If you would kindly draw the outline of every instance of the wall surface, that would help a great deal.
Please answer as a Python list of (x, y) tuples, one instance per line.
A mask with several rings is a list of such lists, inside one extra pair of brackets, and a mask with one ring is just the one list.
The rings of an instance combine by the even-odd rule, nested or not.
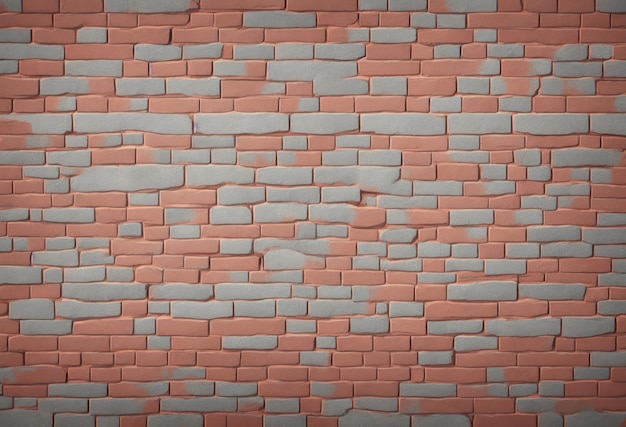
[(626, 420), (626, 2), (617, 0), (101, 0), (0, 0), (0, 427), (380, 427), (618, 427)]

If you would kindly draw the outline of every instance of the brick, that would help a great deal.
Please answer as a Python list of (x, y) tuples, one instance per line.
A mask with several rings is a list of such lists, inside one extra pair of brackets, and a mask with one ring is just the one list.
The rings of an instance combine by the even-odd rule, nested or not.
[(591, 363), (590, 363), (592, 367), (609, 367), (626, 366), (626, 360), (624, 360), (623, 353), (615, 352), (601, 352), (591, 352)]
[(249, 336), (245, 337), (223, 337), (223, 348), (229, 350), (270, 350), (275, 349), (278, 345), (278, 341), (276, 336)]
[(75, 384), (50, 384), (49, 389), (49, 395), (59, 397), (70, 397), (89, 398), (106, 397), (108, 388), (106, 384), (88, 383), (77, 383)]
[(375, 28), (371, 30), (371, 41), (374, 43), (394, 44), (401, 43), (414, 43), (417, 39), (416, 29), (410, 28)]
[(138, 44), (134, 46), (134, 55), (137, 60), (151, 62), (170, 61), (182, 59), (182, 50), (179, 46), (164, 45)]
[(477, 301), (504, 301), (517, 300), (517, 284), (514, 282), (478, 282), (480, 283), (452, 285), (448, 286), (448, 300)]
[(527, 230), (528, 241), (535, 242), (547, 242), (570, 241), (576, 241), (581, 239), (581, 229), (577, 226), (556, 226), (552, 227), (544, 226), (542, 227), (529, 227)]
[(519, 296), (522, 298), (529, 298), (543, 300), (583, 300), (586, 290), (586, 286), (578, 284), (519, 284)]
[(355, 60), (359, 59), (365, 56), (365, 46), (361, 44), (345, 43), (341, 44), (334, 44), (330, 45), (326, 44), (319, 44), (315, 46), (315, 57), (319, 59), (330, 60), (338, 60), (342, 61)]
[(78, 256), (78, 252), (73, 250), (66, 251), (42, 252), (33, 252), (32, 259), (33, 264), (50, 266), (69, 267), (76, 267), (79, 265)]
[(107, 43), (107, 30), (104, 28), (82, 28), (77, 30), (77, 43), (86, 43), (90, 44)]
[(123, 300), (126, 299), (145, 299), (147, 294), (145, 285), (137, 284), (101, 284), (97, 285), (89, 284), (62, 284), (62, 293), (63, 297), (92, 302)]
[(392, 114), (385, 113), (381, 114), (361, 114), (361, 131), (387, 135), (440, 135), (445, 133), (445, 118), (436, 116), (423, 114), (411, 114), (407, 113), (401, 114)]
[(106, 77), (122, 77), (122, 70), (123, 62), (120, 60), (93, 60), (89, 61), (65, 61), (65, 71), (66, 75), (73, 76)]
[(18, 43), (3, 43), (0, 46), (0, 57), (6, 60), (14, 59), (15, 60), (33, 59), (52, 60), (63, 60), (65, 57), (64, 48), (63, 46), (41, 45)]
[(20, 330), (23, 335), (67, 335), (71, 333), (72, 329), (72, 322), (64, 320), (24, 320), (20, 322)]
[(186, 414), (178, 414), (174, 415), (152, 415), (148, 416), (148, 427), (165, 427), (170, 426), (174, 424), (178, 425), (182, 425), (192, 427), (200, 427), (204, 425), (204, 420), (202, 415)]
[(59, 301), (55, 303), (56, 315), (63, 318), (74, 319), (102, 318), (111, 317), (116, 317), (121, 315), (121, 305), (119, 302), (105, 303), (85, 303), (73, 301)]
[(42, 282), (42, 269), (38, 267), (3, 266), (0, 266), (0, 284), (13, 284), (17, 285), (22, 284), (37, 284)]
[(515, 127), (515, 131), (537, 135), (563, 135), (589, 132), (589, 123), (588, 116), (583, 114), (517, 114), (514, 121)]
[(385, 414), (360, 410), (352, 410), (339, 418), (339, 427), (374, 427), (383, 425), (391, 427), (409, 427), (411, 420), (409, 416), (402, 414)]
[(242, 45), (240, 46), (235, 46), (234, 57), (235, 60), (253, 60), (257, 59), (262, 60), (271, 60), (275, 58), (275, 47), (270, 45), (262, 45), (250, 46)]
[(444, 414), (440, 415), (415, 415), (411, 417), (413, 425), (418, 425), (421, 427), (436, 427), (444, 425), (448, 427), (471, 427), (471, 421), (467, 416), (463, 415), (453, 415)]
[(0, 120), (6, 121), (7, 131), (9, 131), (8, 125), (14, 125), (16, 130), (11, 133), (24, 134), (22, 133), (34, 134), (57, 135), (64, 134), (72, 130), (72, 122), (71, 115), (65, 114), (47, 114), (22, 114), (0, 115)]
[(208, 134), (223, 134), (227, 135), (240, 134), (264, 134), (277, 132), (281, 132), (289, 130), (289, 116), (282, 114), (241, 113), (231, 113), (229, 114), (198, 114), (195, 118), (195, 125), (197, 132)]
[(486, 322), (486, 332), (498, 336), (526, 337), (530, 337), (548, 335), (559, 335), (561, 332), (561, 319), (546, 318), (544, 319), (520, 320), (491, 320)]
[(131, 131), (130, 130), (163, 134), (190, 134), (192, 127), (189, 116), (170, 114), (140, 113), (127, 114), (117, 113), (99, 114), (101, 113), (78, 113), (74, 115), (74, 131), (81, 133), (97, 133)]
[(626, 6), (620, 2), (615, 0), (598, 0), (597, 5), (597, 11), (605, 13), (626, 13)]
[(98, 166), (92, 167), (86, 170), (81, 174), (72, 178), (71, 182), (72, 190), (80, 192), (90, 192), (123, 191), (128, 192), (151, 189), (163, 189), (181, 186), (183, 183), (183, 166), (138, 165), (136, 166)]
[(225, 318), (232, 317), (233, 313), (233, 304), (226, 302), (189, 302), (182, 301), (172, 303), (172, 317), (177, 318), (196, 319), (207, 320), (219, 318)]
[(616, 135), (622, 136), (626, 135), (626, 127), (623, 121), (623, 115), (617, 114), (593, 114), (591, 121), (591, 128), (593, 132), (605, 134)]
[(94, 399), (90, 400), (90, 413), (93, 415), (103, 416), (104, 415), (123, 415), (144, 414), (147, 401), (130, 398), (117, 398), (115, 399)]
[(615, 319), (611, 318), (575, 318), (570, 317), (562, 319), (563, 336), (567, 337), (576, 338), (590, 337), (613, 333), (615, 330)]
[(9, 315), (10, 319), (23, 320), (54, 320), (54, 304), (52, 301), (43, 299), (36, 299), (14, 301), (10, 303), (9, 308), (10, 313)]
[(223, 43), (209, 43), (211, 44), (191, 45), (187, 45), (183, 47), (183, 55), (185, 60), (196, 59), (212, 59), (221, 58), (223, 51)]
[(157, 78), (122, 78), (116, 80), (116, 95), (121, 96), (153, 95), (161, 95), (165, 94), (165, 80)]
[(407, 397), (453, 397), (457, 395), (457, 386), (454, 384), (437, 384), (435, 383), (425, 384), (400, 383), (400, 396)]
[(3, 425), (19, 427), (26, 427), (35, 425), (43, 427), (52, 427), (53, 423), (53, 416), (52, 412), (42, 412), (30, 410), (12, 410), (8, 411), (0, 411), (0, 421)]
[(197, 5), (197, 1), (179, 0), (168, 1), (162, 0), (153, 1), (145, 0), (106, 0), (105, 5), (105, 12), (114, 13), (127, 13), (131, 12), (146, 13), (164, 13), (185, 12), (190, 9), (190, 5)]
[(448, 122), (449, 132), (455, 134), (486, 134), (511, 133), (511, 116), (507, 114), (482, 114), (466, 113), (464, 114), (453, 114), (448, 116)]
[(312, 13), (296, 13), (277, 11), (262, 11), (258, 12), (244, 12), (244, 26), (254, 28), (312, 28), (316, 26), (316, 15)]

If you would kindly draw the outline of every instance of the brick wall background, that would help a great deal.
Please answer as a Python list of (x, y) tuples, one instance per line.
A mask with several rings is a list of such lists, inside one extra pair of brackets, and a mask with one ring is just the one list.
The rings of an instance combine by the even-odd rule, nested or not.
[(615, 0), (0, 0), (0, 108), (1, 112), (0, 195), (0, 425), (10, 427), (158, 427), (167, 426), (410, 427), (615, 427), (626, 422), (626, 160), (626, 1)]

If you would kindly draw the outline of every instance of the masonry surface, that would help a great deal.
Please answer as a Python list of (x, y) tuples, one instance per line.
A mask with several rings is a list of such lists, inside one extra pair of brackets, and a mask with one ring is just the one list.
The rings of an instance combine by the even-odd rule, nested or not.
[(493, 427), (619, 427), (626, 418), (626, 2), (615, 0), (0, 0), (0, 426), (13, 427)]

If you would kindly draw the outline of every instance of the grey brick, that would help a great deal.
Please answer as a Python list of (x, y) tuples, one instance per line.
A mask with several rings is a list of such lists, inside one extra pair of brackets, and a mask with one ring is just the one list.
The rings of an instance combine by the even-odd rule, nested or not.
[(389, 0), (389, 11), (422, 11), (427, 9), (427, 4), (426, 0)]
[(482, 320), (445, 320), (441, 321), (428, 321), (428, 333), (433, 335), (464, 334), (476, 334), (482, 332), (483, 328), (483, 324)]
[(544, 226), (542, 227), (529, 227), (527, 230), (528, 241), (535, 242), (545, 242), (568, 241), (576, 241), (581, 239), (581, 229), (577, 226)]
[(457, 258), (478, 258), (478, 244), (453, 244), (452, 247), (452, 257)]
[(286, 399), (266, 399), (265, 404), (265, 408), (268, 413), (298, 413), (300, 410), (299, 399)]
[(38, 410), (44, 412), (56, 413), (63, 412), (85, 413), (88, 412), (88, 399), (70, 398), (47, 398), (45, 399), (40, 399), (38, 403)]
[(148, 336), (147, 343), (147, 348), (151, 350), (171, 350), (171, 337), (161, 336)]
[(23, 335), (67, 335), (71, 333), (72, 329), (72, 322), (64, 320), (24, 320), (20, 322), (20, 330)]
[(261, 28), (312, 28), (316, 26), (316, 15), (313, 13), (296, 13), (277, 11), (262, 11), (258, 12), (244, 12), (244, 27)]
[(554, 62), (554, 75), (560, 77), (578, 78), (583, 77), (601, 77), (603, 72), (602, 63), (598, 62)]
[(475, 209), (473, 210), (455, 210), (450, 213), (450, 225), (455, 226), (462, 226), (484, 224), (494, 224), (494, 211), (491, 209)]
[(210, 211), (210, 222), (213, 224), (248, 224), (252, 223), (252, 213), (249, 208), (241, 206), (214, 206)]
[(156, 334), (156, 318), (134, 318), (134, 324), (133, 333), (137, 335), (152, 335)]
[(555, 399), (538, 398), (534, 398), (517, 399), (516, 405), (518, 412), (530, 413), (537, 412), (537, 413), (544, 412), (553, 412), (555, 404)]
[(214, 59), (222, 57), (223, 47), (223, 43), (210, 43), (212, 44), (194, 45), (187, 45), (183, 47), (184, 60), (195, 59)]
[(453, 363), (453, 351), (423, 351), (419, 353), (418, 359), (420, 365), (426, 366), (437, 365), (448, 365)]
[(154, 285), (150, 287), (151, 298), (155, 299), (178, 300), (207, 300), (214, 296), (212, 285), (184, 284), (164, 284), (160, 285)]
[(359, 9), (360, 11), (383, 10), (387, 10), (387, 0), (361, 0), (359, 3)]
[(262, 318), (275, 317), (276, 315), (276, 303), (273, 301), (240, 301), (234, 303), (234, 315), (238, 317)]
[(288, 319), (286, 323), (286, 332), (290, 334), (312, 334), (316, 333), (317, 329), (315, 320), (294, 320)]
[(414, 181), (414, 189), (413, 193), (416, 195), (450, 196), (461, 195), (463, 194), (463, 183), (456, 181), (440, 181), (427, 182), (425, 181)]
[(583, 232), (583, 241), (593, 244), (605, 245), (610, 244), (621, 244), (626, 243), (626, 229), (622, 228), (603, 228), (601, 229), (585, 229)]
[(247, 75), (247, 68), (246, 64), (242, 62), (230, 61), (216, 61), (213, 66), (213, 75), (220, 77), (243, 77)]
[(220, 79), (214, 78), (191, 79), (177, 78), (175, 79), (167, 79), (167, 93), (172, 94), (181, 94), (189, 96), (220, 96)]
[(528, 113), (532, 111), (532, 97), (508, 97), (506, 98), (500, 98), (500, 110), (508, 112), (521, 112)]
[(491, 320), (486, 322), (486, 329), (487, 333), (499, 336), (511, 336), (528, 337), (548, 335), (559, 335), (561, 332), (561, 319), (542, 318), (541, 319), (519, 320)]
[(548, 184), (546, 187), (546, 194), (550, 196), (589, 196), (591, 192), (590, 185), (588, 184)]
[(307, 205), (294, 203), (268, 203), (270, 204), (265, 204), (254, 206), (254, 216), (255, 222), (264, 223), (276, 223), (291, 222), (301, 220), (306, 220), (308, 215), (308, 210)]
[(7, 266), (0, 266), (0, 284), (35, 284), (42, 283), (42, 269), (39, 267), (29, 267)]
[(371, 137), (367, 135), (340, 135), (336, 137), (336, 144), (337, 148), (369, 148), (371, 143)]
[(556, 77), (548, 77), (543, 79), (542, 78), (541, 91), (541, 95), (563, 95), (569, 91), (575, 91), (578, 93), (586, 95), (596, 95), (595, 84), (595, 79), (591, 78), (569, 79), (564, 79)]
[(0, 32), (0, 42), (5, 43), (30, 43), (31, 39), (31, 30), (27, 29), (2, 29)]
[(506, 254), (507, 258), (520, 259), (530, 259), (539, 258), (540, 254), (540, 246), (535, 243), (513, 243), (509, 244), (506, 244)]
[(267, 284), (259, 285), (237, 284), (220, 284), (215, 287), (215, 297), (219, 300), (256, 300), (278, 298), (291, 298), (291, 284)]
[(370, 334), (385, 333), (389, 332), (389, 319), (385, 317), (372, 317), (368, 318), (350, 318), (350, 332), (356, 334)]
[(420, 415), (412, 416), (413, 425), (421, 427), (471, 427), (471, 422), (467, 415), (449, 415)]
[(141, 399), (127, 398), (117, 398), (115, 399), (94, 399), (90, 400), (90, 413), (93, 415), (127, 415), (142, 414), (144, 411), (145, 402)]
[(92, 223), (95, 219), (95, 212), (93, 208), (53, 208), (44, 210), (44, 221), (48, 222), (63, 223)]
[(550, 244), (541, 245), (541, 253), (542, 257), (549, 257), (564, 258), (568, 257), (581, 258), (586, 258), (592, 256), (593, 252), (593, 246), (585, 243), (552, 243)]
[(391, 302), (389, 306), (389, 317), (422, 317), (424, 313), (423, 303), (406, 302)]
[(442, 98), (431, 98), (430, 102), (430, 106), (431, 112), (438, 113), (457, 113), (461, 112), (462, 106), (462, 99), (459, 97), (444, 97)]
[(105, 397), (107, 396), (108, 390), (107, 384), (91, 383), (69, 383), (65, 384), (49, 384), (49, 396), (64, 397), (90, 398)]
[(280, 167), (267, 167), (259, 170), (257, 176), (257, 181), (264, 184), (275, 185), (293, 186), (296, 185), (308, 185), (312, 184), (312, 169), (299, 167), (298, 168)]
[(407, 95), (407, 79), (399, 77), (373, 77), (371, 80), (371, 91), (372, 95)]
[(178, 60), (182, 59), (182, 50), (179, 46), (164, 45), (138, 44), (134, 46), (135, 59), (143, 61), (153, 62)]
[[(47, 60), (64, 60), (64, 46), (27, 44), (23, 43), (2, 43), (0, 46), (0, 58), (7, 60), (38, 59)], [(9, 1), (11, 0), (3, 0), (3, 2)]]
[(479, 30), (475, 30), (474, 33), (475, 33), (474, 38), (476, 42), (487, 43), (493, 43), (497, 42), (497, 30), (487, 29), (481, 29)]
[(218, 318), (225, 318), (232, 317), (233, 313), (233, 304), (229, 302), (219, 302), (215, 301), (207, 302), (191, 302), (181, 301), (172, 303), (172, 317), (177, 318), (202, 319), (207, 320)]
[(9, 318), (15, 320), (20, 320), (24, 319), (33, 320), (54, 320), (54, 304), (52, 301), (45, 299), (37, 299), (33, 298), (33, 299), (13, 301), (9, 305)]
[(56, 315), (59, 317), (74, 319), (102, 318), (109, 317), (116, 317), (121, 315), (121, 303), (117, 302), (107, 303), (85, 303), (73, 301), (58, 301), (55, 303), (56, 309)]
[[(510, 386), (509, 393), (510, 397), (521, 397), (530, 396), (536, 394), (538, 390), (537, 384), (514, 384)], [(518, 401), (519, 402), (522, 400)]]
[(327, 187), (322, 189), (322, 201), (325, 203), (360, 202), (361, 198), (361, 193), (359, 187)]
[(160, 95), (165, 94), (165, 80), (161, 78), (122, 78), (116, 80), (116, 94), (119, 96), (153, 95)]
[(487, 47), (487, 53), (488, 57), (503, 58), (520, 58), (524, 57), (524, 45), (520, 44), (488, 44)]
[(347, 301), (328, 301), (318, 300), (318, 301), (309, 301), (309, 316), (313, 317), (328, 318), (338, 316), (365, 314), (368, 314), (368, 304), (366, 303)]
[(577, 300), (581, 302), (584, 298), (587, 287), (585, 285), (569, 284), (519, 284), (519, 294), (520, 298), (530, 298), (542, 300), (555, 301)]
[(400, 396), (405, 397), (455, 397), (457, 394), (457, 386), (454, 384), (443, 384), (431, 383), (427, 384), (407, 383), (400, 383)]
[(597, 336), (615, 332), (615, 318), (573, 318), (569, 317), (562, 320), (563, 336), (573, 338), (580, 338)]
[(389, 243), (411, 243), (417, 236), (417, 230), (408, 228), (395, 228), (397, 229), (392, 229), (382, 232), (380, 237), (382, 241)]
[(17, 209), (12, 209), (0, 210), (0, 220), (6, 222), (12, 222), (28, 220), (29, 216), (29, 209), (19, 209), (15, 208)]
[(190, 5), (197, 3), (186, 0), (106, 0), (105, 12), (120, 13), (134, 12), (143, 13), (164, 13), (185, 12), (190, 9)]
[(622, 352), (591, 352), (591, 366), (596, 367), (619, 367), (626, 366), (626, 353)]
[(359, 164), (366, 166), (400, 166), (402, 163), (402, 152), (393, 150), (369, 150), (365, 151), (359, 151)]
[(14, 427), (30, 427), (34, 426), (43, 427), (52, 427), (53, 423), (53, 414), (50, 412), (45, 412), (29, 410), (11, 410), (7, 411), (0, 411), (0, 425), (4, 425)]
[(134, 191), (152, 189), (163, 189), (181, 186), (183, 183), (183, 166), (137, 165), (135, 166), (95, 166), (85, 170), (79, 175), (72, 177), (71, 181), (72, 189), (79, 192), (94, 192), (117, 191), (133, 192)]
[(148, 427), (168, 427), (173, 425), (177, 425), (189, 427), (202, 427), (204, 424), (204, 420), (202, 415), (186, 414), (177, 414), (175, 415), (152, 415), (148, 416)]
[(307, 417), (304, 415), (280, 415), (274, 416), (270, 415), (266, 415), (264, 418), (265, 427), (306, 427)]
[(626, 303), (622, 301), (599, 301), (598, 304), (598, 314), (605, 315), (617, 315), (626, 314)]
[(152, 302), (148, 303), (148, 312), (151, 314), (169, 314), (170, 312), (170, 303), (168, 302)]
[(511, 115), (507, 114), (486, 114), (466, 113), (464, 114), (452, 114), (448, 116), (448, 132), (455, 134), (478, 134), (511, 133)]
[(33, 264), (51, 266), (72, 267), (76, 267), (79, 265), (78, 258), (78, 252), (73, 250), (67, 251), (41, 252), (34, 252), (32, 255), (32, 260)]
[(598, 285), (601, 286), (626, 286), (626, 274), (600, 274), (599, 276)]
[(526, 274), (527, 270), (526, 261), (524, 260), (487, 260), (485, 263), (485, 271), (486, 275), (495, 275), (518, 274)]
[[(528, 133), (535, 135), (559, 135), (576, 134), (580, 133), (585, 134), (589, 132), (589, 116), (585, 114), (519, 114), (515, 116), (514, 124), (516, 132)], [(555, 153), (559, 153), (558, 149)]]
[(356, 165), (358, 162), (358, 154), (357, 150), (343, 150), (339, 151), (330, 151), (322, 153), (322, 164), (330, 166), (345, 166)]
[(388, 258), (393, 259), (400, 259), (415, 258), (417, 253), (415, 245), (390, 245), (388, 249)]
[(271, 250), (264, 255), (264, 268), (271, 271), (290, 270), (296, 269), (313, 268), (317, 267), (320, 268), (324, 266), (325, 262), (323, 258), (306, 255), (290, 249), (274, 249), (276, 250)]
[(418, 28), (436, 28), (436, 15), (431, 13), (416, 13), (411, 15), (411, 26)]
[(460, 352), (466, 352), (480, 350), (497, 350), (498, 346), (498, 337), (486, 337), (478, 336), (474, 337), (464, 336), (458, 336), (454, 338), (454, 347), (455, 351)]
[(74, 131), (81, 133), (102, 133), (128, 131), (130, 130), (163, 134), (190, 134), (192, 129), (191, 119), (187, 115), (173, 114), (141, 113), (76, 113), (74, 116)]
[(268, 113), (231, 113), (227, 114), (196, 114), (195, 119), (196, 132), (210, 134), (223, 134), (227, 135), (240, 134), (262, 134), (287, 131), (289, 130), (289, 116), (284, 114)]
[[(29, 134), (35, 134), (56, 135), (64, 134), (72, 130), (72, 122), (71, 115), (67, 114), (22, 114), (0, 115), (0, 120), (4, 120), (8, 122), (17, 122), (24, 123), (29, 126)], [(29, 153), (25, 155), (23, 153), (21, 159), (33, 159), (31, 160), (14, 160), (25, 162), (20, 164), (42, 164), (39, 159), (43, 153)], [(4, 151), (2, 154), (10, 159), (16, 154), (9, 155), (10, 151)], [(0, 44), (0, 57), (2, 57), (1, 53), (2, 47)], [(1, 162), (0, 160), (0, 164), (8, 164)], [(32, 163), (34, 161), (37, 163)]]
[(270, 350), (275, 349), (278, 345), (277, 336), (251, 336), (249, 337), (223, 337), (222, 341), (222, 345), (225, 350)]
[[(69, 61), (65, 62), (65, 71), (66, 75), (71, 76), (109, 77), (122, 77), (123, 73), (123, 61), (119, 60), (90, 60), (88, 61)], [(121, 79), (116, 82), (118, 85), (120, 81), (133, 81), (136, 79)], [(51, 81), (52, 83), (56, 81)]]
[(186, 392), (193, 396), (213, 396), (215, 393), (215, 383), (211, 382), (201, 381), (202, 382), (194, 381), (186, 381), (185, 386)]
[(484, 260), (467, 260), (447, 259), (446, 262), (446, 271), (483, 271), (484, 265)]
[(241, 45), (235, 46), (234, 55), (234, 60), (252, 60), (257, 59), (266, 60), (270, 60), (274, 59), (274, 46), (270, 45)]
[(254, 170), (237, 166), (208, 165), (204, 166), (187, 166), (187, 184), (191, 186), (214, 186), (226, 184), (248, 184), (254, 182)]
[[(461, 46), (454, 44), (443, 44), (441, 45), (435, 46), (435, 59), (448, 58), (461, 58)], [(437, 16), (437, 21), (440, 28), (465, 28), (465, 16), (445, 16), (448, 18), (455, 18), (452, 22), (442, 19), (444, 15)], [(459, 20), (456, 18), (460, 18), (461, 22), (456, 22)], [(454, 111), (459, 113), (461, 110)], [(436, 110), (430, 110), (434, 112)]]
[(75, 167), (86, 167), (91, 165), (91, 151), (81, 150), (82, 151), (64, 152), (66, 151), (52, 152), (47, 153), (47, 160), (49, 164), (66, 166)]
[(458, 77), (457, 77), (457, 86), (459, 94), (479, 94), (486, 95), (490, 93), (490, 80), (487, 78)]
[(314, 48), (312, 44), (277, 44), (276, 47), (276, 59), (279, 60), (309, 59), (313, 59), (314, 55)]
[(331, 353), (327, 352), (315, 351), (306, 351), (300, 353), (300, 364), (306, 366), (329, 366), (331, 362)]
[(252, 239), (239, 239), (235, 240), (221, 240), (220, 245), (220, 253), (225, 254), (234, 254), (241, 255), (250, 254), (252, 250)]
[(359, 122), (358, 115), (354, 114), (328, 113), (318, 113), (316, 114), (293, 114), (291, 117), (291, 128), (292, 132), (310, 134), (319, 134), (324, 135), (333, 134), (355, 130), (359, 129)]
[[(81, 28), (77, 30), (77, 43), (88, 43), (90, 44), (107, 43), (108, 38), (107, 35), (107, 28), (88, 28)], [(67, 67), (66, 72), (67, 74)]]
[(161, 400), (161, 410), (169, 412), (236, 412), (237, 400), (233, 398), (213, 397), (203, 397), (201, 398), (188, 399), (182, 398), (165, 398)]
[(608, 380), (610, 377), (610, 368), (584, 367), (574, 367), (574, 380)]
[(477, 301), (496, 301), (507, 300), (512, 301), (517, 299), (517, 284), (514, 282), (479, 282), (479, 283), (452, 285), (448, 285), (448, 300)]
[(62, 284), (62, 297), (69, 298), (92, 302), (122, 300), (127, 299), (135, 300), (147, 298), (146, 286), (142, 284), (119, 284), (104, 283), (96, 285), (90, 284)]
[(356, 401), (355, 408), (359, 409), (375, 411), (380, 412), (394, 412), (398, 411), (398, 398), (370, 398), (366, 397), (364, 398), (357, 398)]
[(424, 243), (418, 243), (417, 247), (418, 251), (419, 257), (424, 258), (445, 258), (450, 256), (450, 245), (448, 244), (432, 242), (426, 242)]
[(385, 113), (381, 114), (361, 114), (361, 131), (387, 135), (440, 135), (445, 133), (445, 118), (428, 114), (406, 113), (394, 114)]
[(371, 31), (371, 41), (374, 43), (394, 44), (403, 43), (414, 43), (417, 39), (416, 29), (410, 28), (373, 28)]
[(320, 44), (315, 46), (315, 57), (319, 59), (336, 60), (341, 60), (345, 61), (350, 60), (356, 60), (365, 56), (365, 47), (363, 44), (349, 43), (344, 43), (340, 44)]
[(51, 77), (49, 78), (42, 78), (40, 82), (40, 95), (51, 95), (74, 94), (86, 94), (90, 93), (90, 89), (89, 80), (75, 77)]
[(253, 396), (257, 394), (257, 384), (249, 383), (236, 383), (218, 382), (215, 387), (216, 389), (217, 395), (224, 397), (236, 397)]
[[(381, 426), (392, 427), (410, 427), (410, 417), (403, 414), (384, 414), (373, 412), (358, 410), (352, 410), (339, 418), (339, 427), (377, 427)], [(340, 413), (340, 408), (346, 411), (345, 404), (335, 409)]]

